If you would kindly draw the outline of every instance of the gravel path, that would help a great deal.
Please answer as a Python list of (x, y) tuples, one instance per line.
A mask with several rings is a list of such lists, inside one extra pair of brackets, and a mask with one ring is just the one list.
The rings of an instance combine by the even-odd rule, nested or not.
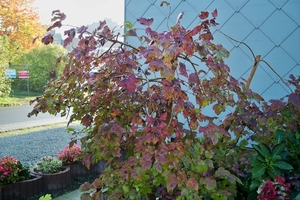
[[(20, 160), (22, 164), (30, 167), (31, 168), (44, 156), (56, 156), (59, 151), (63, 149), (67, 145), (68, 145), (72, 137), (72, 134), (67, 132), (65, 127), (59, 127), (55, 128), (51, 128), (43, 130), (29, 132), (29, 133), (2, 137), (0, 132), (0, 158), (7, 156), (12, 156)], [(77, 130), (80, 130), (80, 125), (76, 126), (72, 126)], [(22, 133), (22, 130), (16, 132)]]

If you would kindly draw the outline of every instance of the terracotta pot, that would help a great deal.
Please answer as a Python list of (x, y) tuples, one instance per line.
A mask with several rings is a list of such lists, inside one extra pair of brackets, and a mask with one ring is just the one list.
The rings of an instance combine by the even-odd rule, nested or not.
[(31, 176), (29, 180), (20, 181), (15, 183), (7, 184), (9, 185), (0, 186), (0, 200), (22, 199), (24, 199), (38, 194), (43, 191), (43, 177), (35, 174), (31, 174)]
[(59, 172), (55, 173), (47, 174), (43, 173), (33, 172), (35, 174), (39, 175), (43, 177), (43, 183), (44, 181), (43, 188), (46, 193), (47, 192), (52, 191), (65, 189), (69, 187), (70, 185), (71, 180), (70, 171), (70, 167), (66, 166), (67, 167), (63, 167), (63, 170)]
[(99, 161), (99, 162), (95, 164), (90, 166), (90, 169), (88, 169), (85, 165), (81, 163), (77, 163), (69, 165), (68, 165), (70, 168), (71, 178), (72, 180), (78, 178), (76, 177), (80, 177), (90, 175), (96, 175), (102, 173), (106, 167), (106, 165), (104, 161)]

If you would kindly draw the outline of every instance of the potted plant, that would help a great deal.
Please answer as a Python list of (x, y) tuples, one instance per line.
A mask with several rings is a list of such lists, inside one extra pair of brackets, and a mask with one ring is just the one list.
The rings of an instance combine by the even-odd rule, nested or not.
[(23, 166), (21, 162), (17, 159), (10, 156), (6, 156), (0, 159), (0, 198), (6, 199), (25, 198), (37, 194), (42, 191), (41, 184), (42, 186), (42, 177), (31, 174), (28, 166)]
[(68, 165), (80, 162), (80, 160), (77, 156), (81, 154), (81, 146), (77, 144), (71, 144), (73, 145), (68, 145), (57, 154), (57, 156), (58, 160), (62, 161), (63, 166), (64, 165)]
[(70, 167), (71, 179), (76, 179), (76, 177), (81, 176), (97, 174), (101, 173), (104, 170), (105, 166), (105, 162), (100, 161), (88, 167), (83, 163), (81, 158), (80, 157), (80, 156), (82, 152), (81, 146), (75, 143), (73, 144), (67, 145), (65, 148), (60, 151), (57, 155), (58, 160), (62, 161), (63, 166), (68, 166)]
[(64, 189), (69, 187), (70, 185), (70, 168), (67, 166), (63, 166), (62, 161), (58, 160), (56, 157), (48, 156), (44, 156), (33, 168), (33, 173), (36, 174), (43, 176), (44, 182), (44, 190), (46, 191), (50, 191)]

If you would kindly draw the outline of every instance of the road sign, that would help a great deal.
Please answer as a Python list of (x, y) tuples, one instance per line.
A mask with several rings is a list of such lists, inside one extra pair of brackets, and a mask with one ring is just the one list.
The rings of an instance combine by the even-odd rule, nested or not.
[(20, 70), (19, 72), (18, 70), (18, 75), (20, 79), (30, 78), (30, 76), (29, 71), (24, 70)]
[(9, 78), (16, 78), (16, 70), (14, 69), (6, 69), (5, 74), (6, 77)]

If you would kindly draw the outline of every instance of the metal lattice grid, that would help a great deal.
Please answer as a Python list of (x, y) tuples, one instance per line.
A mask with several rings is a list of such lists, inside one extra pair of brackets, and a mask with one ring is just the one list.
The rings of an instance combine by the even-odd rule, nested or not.
[[(289, 89), (281, 80), (277, 73), (286, 81), (290, 74), (300, 75), (300, 16), (298, 12), (300, 9), (300, 0), (270, 0), (266, 1), (254, 0), (227, 0), (223, 1), (213, 0), (168, 0), (172, 7), (160, 6), (161, 0), (125, 0), (125, 21), (131, 21), (136, 29), (144, 28), (135, 21), (141, 17), (154, 18), (154, 22), (151, 28), (157, 31), (162, 31), (174, 24), (179, 13), (184, 12), (185, 14), (180, 23), (187, 28), (195, 26), (200, 20), (198, 16), (201, 11), (209, 11), (218, 10), (218, 14), (217, 21), (220, 25), (214, 31), (215, 43), (220, 43), (231, 52), (231, 57), (225, 61), (231, 68), (232, 74), (239, 79), (247, 79), (249, 73), (254, 60), (252, 53), (247, 47), (239, 42), (242, 42), (250, 46), (255, 55), (261, 55), (261, 59), (265, 60), (273, 69), (276, 73), (264, 62), (260, 62), (251, 84), (251, 89), (260, 94), (266, 99), (280, 98), (289, 93)], [(139, 40), (129, 37), (126, 41), (132, 44), (139, 44)], [(144, 34), (141, 30), (139, 34)], [(230, 36), (233, 40), (226, 36)]]

